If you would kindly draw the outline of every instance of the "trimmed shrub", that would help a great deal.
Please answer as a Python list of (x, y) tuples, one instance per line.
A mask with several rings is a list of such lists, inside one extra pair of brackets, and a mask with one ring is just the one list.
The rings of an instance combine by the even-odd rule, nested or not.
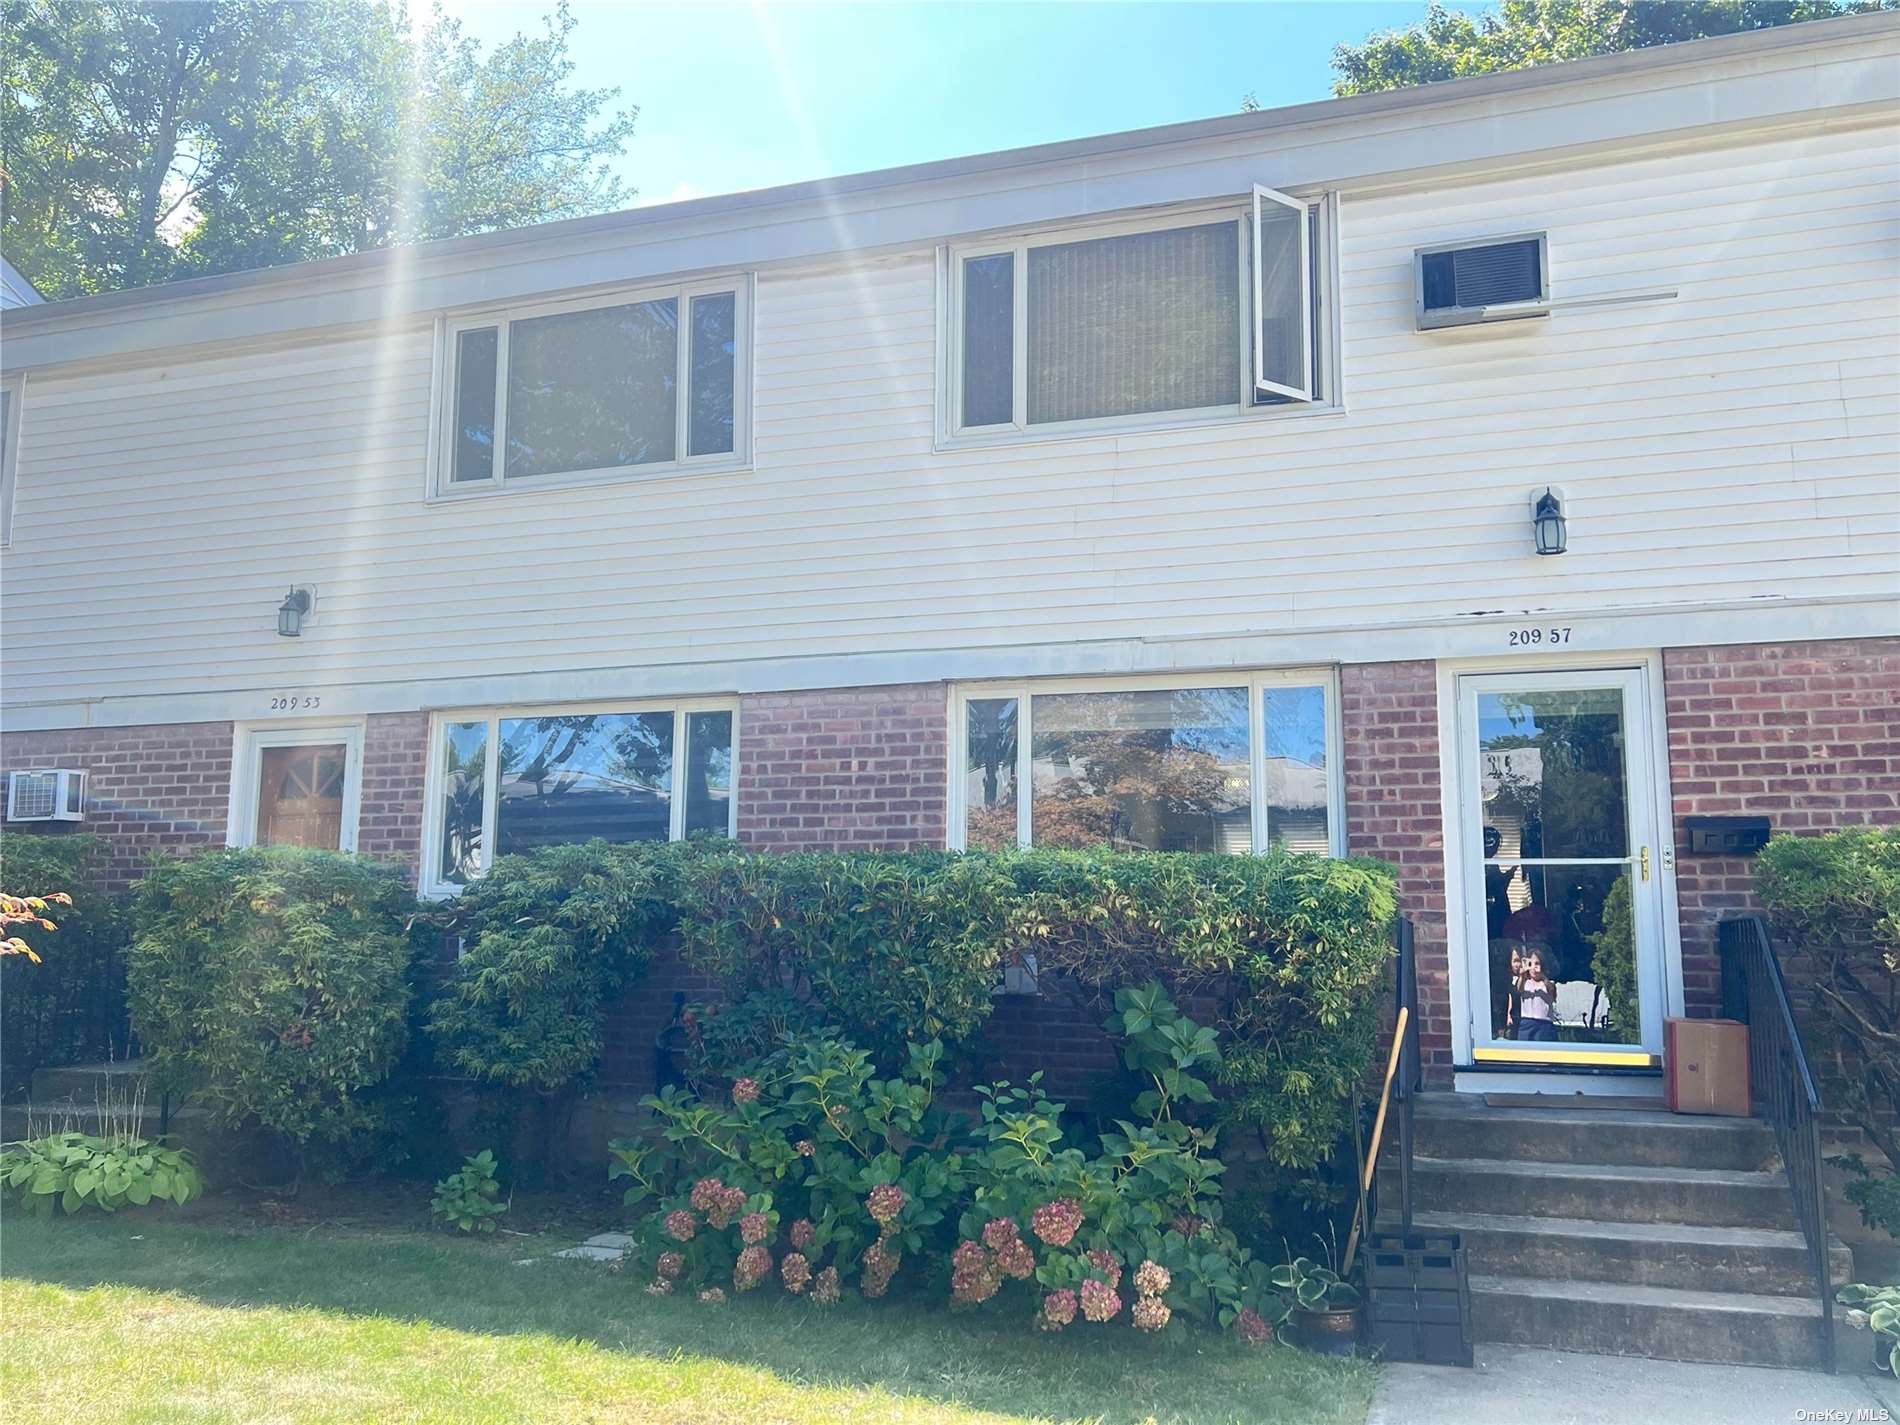
[(133, 913), (140, 932), (131, 949), (128, 975), (134, 1024), (160, 1081), (188, 1088), (224, 1123), (254, 1122), (290, 1141), (301, 1165), (308, 1146), (342, 1147), (375, 1127), (378, 1115), (364, 1094), (384, 1079), (402, 1052), (417, 908), (403, 869), (337, 853), (293, 848), (244, 848), (157, 862), (139, 886)]
[(122, 900), (102, 887), (103, 849), (98, 838), (88, 835), (41, 835), (11, 831), (0, 838), (0, 886), (12, 894), (43, 896), (59, 891), (72, 895), (72, 905), (58, 908), (56, 932), (26, 925), (15, 932), (41, 957), (37, 965), (25, 956), (0, 956), (0, 1092), (8, 1096), (23, 1092), (37, 1067), (127, 1056), (131, 1038), (125, 986), (126, 919)]
[(1784, 953), (1800, 962), (1789, 978), (1820, 1057), (1832, 1067), (1829, 1096), (1886, 1159), (1890, 1170), (1900, 1170), (1900, 975), (1900, 827), (1860, 827), (1812, 837), (1776, 836), (1757, 860), (1758, 889), (1784, 943)]
[(441, 1066), (482, 1081), (551, 1094), (567, 1089), (594, 1073), (602, 1051), (602, 1010), (608, 995), (649, 964), (655, 943), (673, 928), (681, 867), (709, 853), (705, 843), (614, 845), (597, 840), (498, 858), (488, 873), (447, 906), (439, 922), (461, 942), (460, 958), (429, 1013), (430, 1032)]
[(1001, 947), (986, 923), (991, 910), (976, 897), (993, 887), (983, 878), (963, 874), (961, 858), (930, 852), (885, 855), (820, 853), (760, 856), (729, 849), (688, 864), (682, 875), (679, 927), (684, 954), (694, 966), (722, 978), (732, 1002), (762, 990), (789, 989), (816, 1002), (846, 1033), (890, 1066), (902, 1063), (905, 1044), (939, 1038), (955, 1043), (970, 1036), (990, 1014), (991, 991), (1001, 973)]

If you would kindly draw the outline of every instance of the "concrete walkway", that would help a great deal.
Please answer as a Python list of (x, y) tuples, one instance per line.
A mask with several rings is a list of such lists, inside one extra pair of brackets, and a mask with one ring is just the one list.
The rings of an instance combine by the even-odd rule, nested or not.
[(1578, 1354), (1478, 1343), (1474, 1370), (1397, 1363), (1386, 1365), (1367, 1425), (1649, 1425), (1794, 1425), (1798, 1421), (1900, 1422), (1900, 1389), (1891, 1378), (1737, 1366), (1663, 1362), (1633, 1358)]

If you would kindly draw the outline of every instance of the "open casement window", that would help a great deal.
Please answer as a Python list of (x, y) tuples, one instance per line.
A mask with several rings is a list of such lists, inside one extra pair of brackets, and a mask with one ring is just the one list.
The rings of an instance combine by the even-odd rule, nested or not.
[(694, 836), (730, 837), (736, 833), (735, 766), (737, 711), (730, 703), (685, 705), (632, 704), (603, 708), (500, 709), (441, 714), (432, 738), (424, 888), (447, 893), (484, 874), (496, 856), (600, 838), (613, 842), (677, 840)]
[(1336, 696), (1331, 672), (1321, 669), (1162, 678), (1054, 679), (1014, 685), (968, 685), (954, 699), (953, 747), (958, 750), (949, 841), (953, 847), (995, 849), (1023, 846), (1243, 853), (1278, 844), (1296, 851), (1343, 855), (1344, 837)]
[(744, 463), (749, 447), (749, 283), (737, 278), (457, 318), (446, 324), (442, 351), (447, 367), (434, 490), (437, 495), (458, 495)]
[(1254, 352), (1253, 379), (1256, 393), (1303, 401), (1314, 399), (1312, 270), (1307, 203), (1256, 184), (1252, 198)]
[(1332, 242), (1334, 204), (1255, 188), (1249, 207), (1232, 202), (952, 247), (946, 253), (947, 310), (941, 435), (979, 442), (1133, 429), (1261, 413), (1333, 400), (1331, 263), (1320, 259)]

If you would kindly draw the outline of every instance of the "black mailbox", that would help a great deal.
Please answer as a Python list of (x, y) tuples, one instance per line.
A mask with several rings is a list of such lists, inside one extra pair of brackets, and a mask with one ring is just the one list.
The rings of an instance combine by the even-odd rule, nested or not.
[(1756, 854), (1769, 840), (1771, 829), (1770, 817), (1764, 816), (1688, 816), (1684, 821), (1689, 853), (1703, 855), (1748, 856)]

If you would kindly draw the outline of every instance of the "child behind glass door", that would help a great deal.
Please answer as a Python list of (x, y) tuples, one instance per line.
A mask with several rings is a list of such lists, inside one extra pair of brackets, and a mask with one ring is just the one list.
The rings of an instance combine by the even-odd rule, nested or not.
[(1523, 968), (1516, 981), (1518, 1021), (1517, 1040), (1533, 1042), (1554, 1042), (1557, 1038), (1554, 1020), (1555, 986), (1545, 975), (1541, 952), (1533, 949), (1528, 951), (1523, 961)]

